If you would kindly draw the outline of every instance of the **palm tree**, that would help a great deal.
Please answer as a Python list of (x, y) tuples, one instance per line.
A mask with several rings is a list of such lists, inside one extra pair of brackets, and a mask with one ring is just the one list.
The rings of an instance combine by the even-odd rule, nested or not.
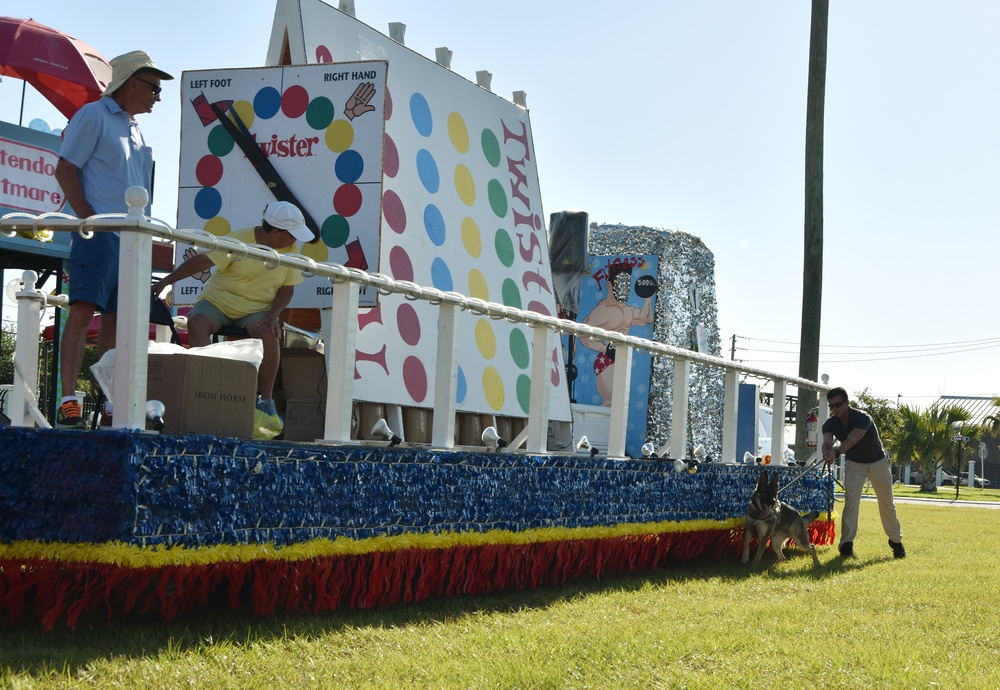
[(960, 465), (958, 446), (951, 438), (956, 434), (967, 436), (972, 440), (979, 438), (980, 430), (976, 425), (965, 424), (970, 418), (969, 413), (961, 407), (954, 405), (940, 407), (936, 404), (924, 411), (904, 405), (900, 407), (899, 414), (900, 423), (896, 437), (890, 440), (890, 448), (899, 463), (912, 463), (917, 465), (925, 478), (920, 490), (927, 491), (936, 491), (935, 475), (950, 457), (954, 458), (956, 466)]

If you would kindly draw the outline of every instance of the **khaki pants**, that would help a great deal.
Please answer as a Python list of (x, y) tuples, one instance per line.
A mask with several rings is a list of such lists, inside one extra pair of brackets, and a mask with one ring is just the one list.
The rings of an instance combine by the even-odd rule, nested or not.
[(853, 542), (857, 534), (859, 509), (861, 496), (866, 479), (870, 480), (878, 501), (879, 512), (883, 528), (889, 539), (898, 543), (902, 541), (902, 535), (893, 500), (892, 487), (893, 482), (888, 458), (884, 458), (871, 464), (854, 462), (849, 460), (845, 462), (844, 477), (845, 503), (841, 523), (840, 543)]

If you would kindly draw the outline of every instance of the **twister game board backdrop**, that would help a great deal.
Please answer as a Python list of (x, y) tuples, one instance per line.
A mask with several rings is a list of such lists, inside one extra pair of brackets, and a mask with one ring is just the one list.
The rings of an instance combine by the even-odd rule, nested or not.
[[(378, 270), (382, 153), (386, 64), (382, 62), (309, 66), (191, 71), (182, 73), (182, 129), (178, 223), (181, 228), (203, 229), (217, 236), (259, 224), (265, 206), (277, 197), (271, 185), (284, 185), (314, 221), (322, 241), (302, 246), (301, 252), (319, 262), (336, 262), (374, 272)], [(292, 307), (322, 307), (331, 305), (331, 284), (326, 278), (309, 278), (295, 290)], [(208, 272), (179, 282), (174, 288), (174, 304), (193, 304), (208, 278)], [(194, 253), (192, 247), (178, 246), (178, 264)], [(272, 177), (262, 173), (267, 166), (273, 167)], [(364, 296), (374, 305), (373, 294)], [(228, 123), (218, 118), (222, 112)]]
[[(317, 0), (278, 0), (267, 63), (335, 63), (344, 61), (387, 60), (380, 270), (392, 277), (555, 316), (556, 312), (534, 148), (527, 111), (397, 43), (368, 26)], [(357, 376), (359, 394), (403, 405), (432, 406), (438, 309), (433, 305), (380, 295), (378, 307), (360, 318)], [(461, 314), (457, 400), (459, 410), (524, 417), (528, 415), (532, 329), (467, 313)], [(571, 419), (561, 348), (555, 337), (549, 354), (550, 418), (565, 421)]]

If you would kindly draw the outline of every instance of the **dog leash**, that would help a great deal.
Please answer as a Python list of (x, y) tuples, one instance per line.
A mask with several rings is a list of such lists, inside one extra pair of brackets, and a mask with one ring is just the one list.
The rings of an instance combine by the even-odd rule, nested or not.
[(798, 481), (807, 474), (818, 466), (820, 462), (823, 462), (822, 458), (819, 458), (806, 466), (804, 470), (785, 485), (778, 489), (778, 493), (780, 496), (780, 493)]

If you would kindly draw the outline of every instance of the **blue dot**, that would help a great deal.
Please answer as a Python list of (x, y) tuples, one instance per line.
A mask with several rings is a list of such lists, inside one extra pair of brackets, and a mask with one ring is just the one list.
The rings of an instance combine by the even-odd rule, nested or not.
[(281, 101), (281, 94), (275, 87), (264, 87), (254, 96), (253, 106), (255, 114), (262, 119), (269, 119), (279, 112)]
[(433, 244), (440, 247), (444, 244), (446, 237), (446, 229), (444, 219), (439, 209), (435, 205), (431, 204), (425, 208), (424, 215), (424, 226), (428, 236)]
[(196, 195), (194, 201), (194, 209), (198, 216), (203, 219), (210, 219), (216, 217), (220, 212), (222, 205), (222, 197), (219, 191), (213, 187), (203, 187)]
[(464, 372), (461, 366), (458, 366), (456, 393), (456, 403), (463, 403), (467, 393), (467, 384)]
[(431, 278), (433, 286), (438, 289), (444, 291), (449, 291), (453, 290), (453, 282), (451, 274), (446, 262), (439, 257), (434, 259), (431, 268)]
[(362, 155), (354, 150), (346, 150), (338, 156), (335, 166), (335, 173), (337, 177), (342, 183), (349, 184), (355, 183), (361, 176), (364, 170), (364, 163)]
[(425, 137), (429, 137), (433, 130), (433, 122), (431, 112), (428, 104), (424, 96), (417, 92), (410, 97), (410, 114), (418, 133)]
[(418, 174), (423, 185), (428, 192), (433, 194), (438, 192), (440, 184), (440, 178), (438, 169), (436, 163), (432, 154), (425, 149), (421, 149), (417, 152), (416, 161)]

